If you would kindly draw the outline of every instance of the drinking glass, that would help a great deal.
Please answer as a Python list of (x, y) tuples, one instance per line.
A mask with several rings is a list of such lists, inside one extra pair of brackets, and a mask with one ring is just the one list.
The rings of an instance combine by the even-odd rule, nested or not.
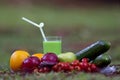
[(58, 54), (56, 55), (61, 54), (61, 47), (62, 41), (60, 36), (47, 36), (46, 39), (48, 41), (43, 40), (43, 52), (46, 53), (51, 53), (49, 52), (53, 53)]

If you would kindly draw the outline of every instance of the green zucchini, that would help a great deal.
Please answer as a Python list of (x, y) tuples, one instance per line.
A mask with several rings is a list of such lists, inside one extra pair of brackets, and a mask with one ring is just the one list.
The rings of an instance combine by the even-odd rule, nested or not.
[(98, 56), (109, 50), (111, 44), (109, 44), (111, 43), (106, 41), (100, 40), (96, 42), (87, 47), (80, 51), (76, 53), (76, 56), (78, 60), (81, 60), (83, 58), (88, 58), (90, 61), (93, 60)]
[(107, 54), (103, 54), (99, 56), (94, 60), (91, 62), (94, 63), (97, 67), (102, 68), (108, 66), (111, 62), (111, 56)]

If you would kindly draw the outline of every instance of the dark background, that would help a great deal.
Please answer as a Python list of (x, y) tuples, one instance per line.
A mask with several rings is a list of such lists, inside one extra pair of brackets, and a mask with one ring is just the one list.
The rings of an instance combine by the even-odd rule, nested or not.
[(112, 45), (111, 44), (111, 48), (107, 53), (111, 55), (112, 59), (112, 64), (119, 63), (120, 57), (119, 59), (120, 53), (119, 55), (120, 49), (120, 35), (119, 37), (120, 31), (120, 1), (118, 0), (90, 0), (37, 0), (1, 0), (0, 3), (0, 64), (8, 64), (10, 56), (15, 50), (25, 50), (32, 54), (39, 52), (43, 52), (42, 47), (42, 37), (40, 32), (39, 29), (28, 23), (27, 23), (21, 19), (23, 16), (39, 24), (40, 22), (44, 22), (45, 23), (44, 30), (47, 36), (48, 35), (57, 35), (62, 36), (63, 43), (62, 48), (63, 48), (63, 52), (66, 52), (71, 51), (75, 53), (79, 51), (92, 43), (93, 43), (99, 40), (103, 40), (110, 41)]

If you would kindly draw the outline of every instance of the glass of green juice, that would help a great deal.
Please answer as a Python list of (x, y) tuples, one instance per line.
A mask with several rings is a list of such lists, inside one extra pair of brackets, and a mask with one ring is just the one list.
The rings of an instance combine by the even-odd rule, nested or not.
[(60, 36), (46, 36), (46, 40), (48, 41), (43, 40), (43, 52), (46, 53), (51, 53), (49, 52), (53, 53), (58, 54), (56, 55), (61, 54), (61, 49), (62, 41)]

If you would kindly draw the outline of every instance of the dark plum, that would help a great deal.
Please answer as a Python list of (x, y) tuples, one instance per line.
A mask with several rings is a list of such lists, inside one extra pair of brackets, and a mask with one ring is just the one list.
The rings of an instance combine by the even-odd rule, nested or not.
[(56, 54), (52, 53), (47, 53), (41, 58), (41, 62), (39, 66), (41, 67), (46, 66), (52, 66), (58, 63), (58, 58)]
[(38, 58), (34, 56), (30, 56), (32, 57), (27, 57), (29, 58), (25, 59), (22, 65), (22, 71), (25, 72), (33, 72), (34, 69), (38, 68), (38, 66), (40, 63), (40, 62), (39, 58)]

